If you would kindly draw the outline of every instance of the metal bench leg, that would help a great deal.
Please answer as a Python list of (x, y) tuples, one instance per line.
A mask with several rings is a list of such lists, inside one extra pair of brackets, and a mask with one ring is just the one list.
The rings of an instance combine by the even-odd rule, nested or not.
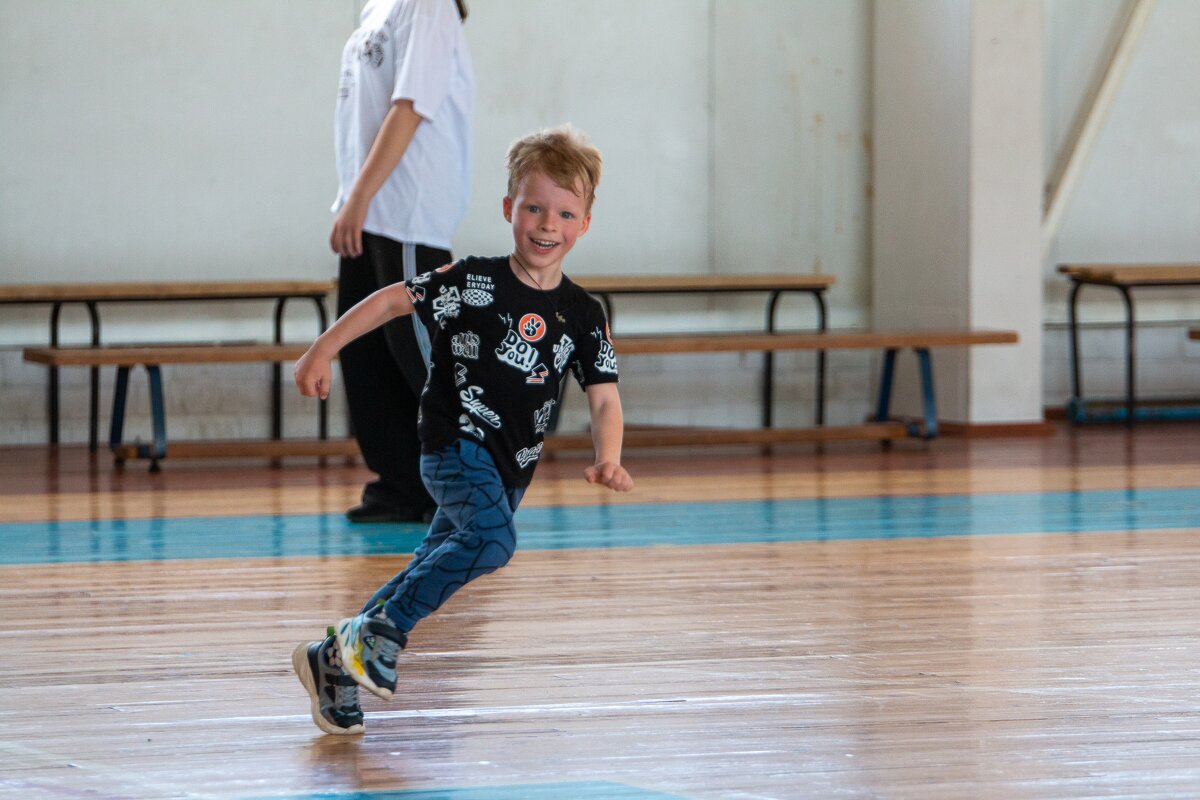
[(1067, 405), (1068, 416), (1072, 422), (1079, 423), (1085, 421), (1085, 415), (1082, 397), (1082, 387), (1077, 306), (1077, 298), (1083, 284), (1073, 280), (1068, 301), (1068, 319), (1070, 350), (1071, 376), (1071, 396)]
[(894, 371), (897, 349), (890, 348), (885, 350), (880, 382), (879, 391), (874, 420), (878, 422), (887, 421), (890, 411), (890, 403), (894, 377)]
[[(825, 401), (826, 365), (826, 351), (821, 349), (817, 353), (816, 364), (817, 378), (816, 395), (815, 424), (819, 427), (825, 425)], [(818, 331), (825, 332), (828, 328), (828, 312), (822, 291), (817, 291), (812, 293), (818, 309)]]
[(146, 452), (151, 461), (150, 472), (160, 472), (159, 460), (166, 456), (166, 439), (165, 414), (161, 368), (157, 365), (144, 365), (148, 379), (153, 431), (153, 447)]
[(930, 351), (926, 348), (916, 348), (915, 350), (919, 363), (924, 416), (924, 430), (921, 438), (930, 439), (935, 438), (938, 434), (938, 424), (932, 365)]
[(1135, 358), (1135, 330), (1136, 326), (1134, 309), (1130, 291), (1126, 286), (1117, 287), (1121, 294), (1126, 308), (1126, 425), (1130, 427), (1134, 426), (1136, 413)]
[[(121, 446), (123, 438), (123, 429), (130, 369), (128, 366), (118, 366), (114, 386), (114, 392), (110, 426), (109, 442), (114, 451)], [(117, 456), (116, 463), (121, 464), (125, 460)]]
[[(271, 423), (272, 439), (278, 440), (282, 438), (282, 363), (276, 362), (271, 365)], [(281, 344), (283, 332), (283, 317), (287, 300), (286, 296), (276, 299), (274, 315), (274, 344)]]
[[(99, 377), (100, 371), (98, 366), (90, 367), (89, 386), (90, 391), (89, 400), (89, 451), (93, 453), (97, 451), (98, 438), (99, 394)], [(100, 344), (100, 327), (99, 318), (95, 302), (86, 302), (86, 308), (90, 319), (91, 331), (91, 345), (97, 348)]]
[[(761, 395), (761, 427), (766, 428), (773, 426), (774, 362), (774, 351), (766, 350), (763, 355), (763, 371)], [(781, 294), (778, 289), (770, 293), (767, 305), (765, 327), (768, 334), (776, 333), (776, 311)]]
[[(59, 368), (52, 364), (49, 368), (49, 377), (47, 391), (48, 440), (51, 445), (59, 444), (60, 432), (60, 397)], [(57, 347), (59, 343), (58, 329), (62, 306), (62, 302), (55, 302), (52, 306), (50, 318), (50, 332), (49, 341), (51, 347)]]

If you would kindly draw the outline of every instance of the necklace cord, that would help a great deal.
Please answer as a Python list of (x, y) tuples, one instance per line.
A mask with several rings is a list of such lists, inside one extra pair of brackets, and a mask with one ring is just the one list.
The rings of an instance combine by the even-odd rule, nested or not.
[(551, 306), (554, 312), (555, 318), (561, 323), (566, 323), (565, 319), (559, 311), (557, 304), (547, 289), (543, 288), (539, 281), (533, 276), (525, 266), (522, 260), (514, 249), (511, 255), (514, 260), (525, 274), (531, 280), (538, 291), (544, 296)]

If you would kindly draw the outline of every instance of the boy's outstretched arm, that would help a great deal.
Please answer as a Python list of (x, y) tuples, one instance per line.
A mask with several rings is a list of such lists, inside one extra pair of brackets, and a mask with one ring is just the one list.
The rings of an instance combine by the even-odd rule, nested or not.
[(412, 313), (414, 309), (405, 286), (398, 283), (383, 288), (373, 293), (354, 306), (337, 320), (332, 326), (319, 336), (310, 348), (296, 363), (294, 369), (294, 379), (302, 395), (319, 397), (323, 400), (328, 398), (332, 381), (332, 360), (345, 345), (394, 318)]
[(616, 491), (630, 491), (633, 487), (632, 477), (620, 464), (623, 435), (623, 416), (617, 383), (601, 383), (587, 386), (586, 390), (591, 420), (592, 435), (595, 452), (595, 464), (585, 469), (585, 479), (590, 483), (598, 483)]

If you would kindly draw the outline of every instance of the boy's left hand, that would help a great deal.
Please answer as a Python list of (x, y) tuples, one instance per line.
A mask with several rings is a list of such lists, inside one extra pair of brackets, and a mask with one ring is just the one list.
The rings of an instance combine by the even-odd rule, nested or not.
[(630, 491), (633, 487), (633, 481), (628, 472), (619, 464), (612, 462), (601, 462), (585, 468), (585, 479), (590, 483), (597, 483), (616, 491), (623, 492)]

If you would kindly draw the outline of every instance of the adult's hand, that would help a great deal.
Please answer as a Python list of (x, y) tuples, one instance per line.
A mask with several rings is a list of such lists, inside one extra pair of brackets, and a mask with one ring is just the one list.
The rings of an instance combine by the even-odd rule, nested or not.
[(333, 252), (340, 256), (348, 258), (358, 258), (362, 253), (362, 232), (367, 212), (367, 204), (360, 204), (351, 199), (340, 209), (336, 216), (330, 237), (330, 245)]

